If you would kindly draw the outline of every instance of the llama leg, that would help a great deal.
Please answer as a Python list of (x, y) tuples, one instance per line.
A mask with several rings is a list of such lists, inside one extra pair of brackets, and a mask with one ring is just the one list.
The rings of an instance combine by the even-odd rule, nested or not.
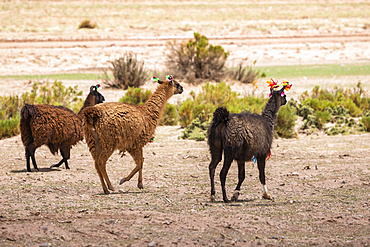
[(212, 154), (212, 157), (211, 162), (209, 166), (209, 173), (211, 185), (211, 195), (210, 199), (213, 203), (215, 200), (215, 189), (214, 180), (215, 170), (220, 161), (221, 161), (222, 156), (221, 152), (220, 154), (216, 153), (218, 154)]
[(266, 183), (265, 180), (265, 157), (258, 157), (257, 160), (259, 172), (259, 178), (261, 183), (263, 187), (263, 194), (262, 198), (271, 200), (273, 199), (269, 193), (267, 189)]
[(31, 144), (26, 147), (26, 155), (27, 167), (27, 171), (30, 172), (31, 172), (30, 163), (30, 159), (32, 160), (33, 166), (36, 171), (40, 171), (39, 170), (36, 163), (35, 157), (35, 153), (36, 147), (35, 148), (34, 144)]
[(28, 148), (26, 148), (26, 153), (25, 151), (26, 159), (26, 163), (27, 171), (30, 172), (31, 172), (30, 163), (31, 156), (30, 152)]
[(106, 171), (106, 162), (103, 162), (99, 164), (101, 165), (100, 170), (101, 172), (105, 181), (106, 181), (108, 188), (108, 189), (113, 191), (115, 190), (111, 183)]
[(63, 150), (64, 152), (64, 156), (62, 152), (62, 154), (63, 160), (64, 158), (65, 167), (66, 169), (70, 169), (68, 165), (68, 159), (70, 159), (70, 154), (71, 146), (67, 146), (69, 147), (65, 147)]
[(233, 201), (237, 201), (240, 194), (240, 188), (245, 178), (245, 162), (243, 161), (238, 161), (238, 183), (235, 189), (235, 191), (231, 199)]
[(138, 182), (138, 187), (139, 189), (143, 189), (142, 178), (142, 169), (143, 171), (142, 167), (139, 171)]
[(53, 165), (49, 168), (58, 167), (64, 162), (65, 164), (66, 169), (70, 169), (68, 165), (68, 161), (67, 161), (70, 157), (70, 151), (71, 147), (69, 146), (67, 147), (61, 148), (60, 151), (63, 158), (62, 159), (59, 163)]
[[(126, 178), (122, 178), (120, 181), (120, 185), (121, 184), (130, 180), (136, 173), (142, 169), (143, 163), (143, 153), (142, 148), (138, 148), (138, 149), (129, 151), (130, 154), (133, 158), (135, 162), (136, 166)], [(143, 189), (142, 179), (142, 177), (140, 181), (140, 177), (139, 175), (138, 188)]]
[(220, 173), (220, 178), (222, 191), (223, 195), (223, 199), (225, 203), (230, 202), (227, 197), (226, 192), (225, 183), (226, 185), (226, 177), (232, 162), (234, 158), (235, 152), (233, 152), (232, 148), (225, 148), (224, 155), (224, 162), (223, 167)]
[(100, 167), (99, 162), (95, 161), (95, 167), (97, 172), (100, 179), (101, 184), (104, 192), (104, 194), (108, 194), (110, 193), (109, 190), (108, 190), (103, 177), (102, 173), (100, 169), (101, 169), (101, 165)]
[(101, 153), (99, 157), (99, 170), (105, 182), (108, 187), (108, 189), (113, 191), (115, 190), (111, 183), (106, 170), (106, 165), (109, 158), (113, 153), (114, 151), (114, 149), (110, 148), (105, 148), (103, 149), (107, 151)]

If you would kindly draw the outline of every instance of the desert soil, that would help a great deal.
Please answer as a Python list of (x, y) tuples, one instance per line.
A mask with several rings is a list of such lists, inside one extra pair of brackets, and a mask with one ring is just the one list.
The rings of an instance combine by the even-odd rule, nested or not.
[[(225, 246), (287, 245), (364, 246), (369, 244), (370, 203), (369, 199), (370, 175), (369, 141), (370, 134), (341, 136), (302, 136), (298, 139), (278, 139), (274, 141), (271, 159), (267, 161), (267, 184), (274, 201), (261, 199), (262, 189), (258, 179), (258, 169), (252, 162), (246, 164), (246, 179), (242, 187), (239, 201), (228, 204), (223, 203), (218, 175), (222, 164), (216, 170), (216, 202), (209, 202), (210, 190), (208, 173), (209, 155), (206, 143), (179, 139), (182, 131), (179, 127), (159, 127), (154, 142), (147, 145), (144, 151), (144, 191), (137, 188), (137, 176), (123, 185), (118, 185), (120, 179), (126, 176), (134, 166), (130, 156), (121, 157), (117, 152), (107, 162), (107, 171), (117, 191), (108, 195), (104, 195), (89, 152), (84, 142), (73, 148), (70, 163), (71, 170), (47, 168), (60, 160), (59, 156), (52, 156), (46, 147), (38, 148), (36, 156), (40, 172), (26, 172), (24, 152), (19, 136), (0, 141), (0, 185), (1, 191), (0, 242), (3, 246), (146, 246), (151, 243), (157, 246), (186, 245)], [(227, 180), (228, 197), (231, 197), (237, 181), (237, 171), (235, 163), (230, 170)]]
[[(60, 155), (52, 156), (45, 146), (35, 152), (40, 172), (27, 172), (23, 146), (19, 136), (0, 140), (0, 246), (176, 246), (195, 245), (218, 246), (287, 246), (291, 245), (306, 246), (310, 245), (327, 246), (368, 246), (370, 242), (370, 134), (337, 136), (330, 137), (322, 134), (300, 135), (298, 139), (274, 139), (271, 159), (267, 161), (267, 185), (274, 198), (273, 202), (261, 199), (262, 189), (258, 179), (258, 169), (252, 162), (246, 163), (246, 179), (242, 187), (239, 201), (228, 204), (223, 203), (218, 175), (222, 164), (216, 170), (216, 202), (210, 202), (210, 189), (208, 173), (209, 153), (206, 143), (180, 139), (183, 130), (178, 127), (158, 127), (155, 140), (144, 148), (144, 191), (137, 188), (137, 176), (121, 186), (117, 183), (135, 167), (129, 155), (121, 157), (117, 152), (108, 160), (107, 171), (117, 191), (109, 195), (104, 195), (90, 154), (84, 141), (71, 149), (70, 170), (49, 168), (61, 159)], [(123, 38), (86, 40), (82, 36), (63, 38), (41, 39), (27, 38), (27, 34), (10, 33), (11, 40), (6, 40), (6, 33), (2, 32), (0, 36), (0, 75), (36, 75), (56, 73), (87, 72), (100, 73), (113, 60), (127, 51), (134, 51), (140, 59), (144, 59), (149, 69), (164, 69), (166, 42), (173, 39), (184, 40), (178, 37), (155, 38), (151, 37), (127, 39)], [(368, 29), (357, 29), (347, 32), (333, 33), (282, 31), (275, 35), (259, 33), (248, 37), (235, 34), (230, 38), (211, 37), (210, 42), (222, 45), (230, 54), (229, 65), (243, 62), (250, 65), (257, 59), (256, 66), (274, 65), (370, 63), (370, 37)], [(366, 89), (370, 91), (370, 75), (332, 77), (307, 77), (275, 78), (288, 80), (294, 85), (288, 94), (288, 98), (294, 98), (317, 85), (329, 88), (337, 86), (354, 87), (360, 80)], [(18, 95), (31, 89), (32, 84), (29, 80), (0, 79), (0, 95)], [(237, 181), (237, 167), (234, 163), (227, 178), (228, 197), (231, 197)], [(90, 85), (102, 82), (85, 80), (73, 81), (65, 80), (64, 85), (76, 86), (86, 94)], [(107, 89), (103, 87), (101, 92), (108, 101), (116, 101), (123, 95), (123, 91)], [(199, 91), (200, 87), (184, 84), (184, 94), (171, 99), (172, 104), (187, 98), (191, 90)], [(231, 87), (242, 95), (251, 94), (252, 88), (232, 82)], [(257, 92), (259, 96), (265, 93), (265, 80), (261, 78)], [(144, 87), (153, 90), (156, 86), (148, 82)]]

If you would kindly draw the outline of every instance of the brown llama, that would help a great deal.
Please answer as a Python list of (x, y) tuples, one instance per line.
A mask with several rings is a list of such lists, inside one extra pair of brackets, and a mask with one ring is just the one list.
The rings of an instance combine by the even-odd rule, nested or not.
[(172, 76), (168, 76), (166, 81), (162, 81), (154, 77), (154, 80), (160, 84), (144, 105), (140, 106), (131, 105), (131, 104), (113, 102), (100, 104), (83, 110), (83, 123), (86, 141), (95, 163), (95, 167), (101, 182), (102, 187), (105, 194), (110, 194), (109, 190), (114, 190), (106, 171), (106, 162), (116, 149), (123, 153), (128, 152), (133, 158), (136, 166), (127, 177), (121, 179), (120, 184), (130, 180), (139, 171), (138, 182), (138, 188), (143, 189), (142, 177), (143, 157), (143, 147), (151, 140), (165, 107), (167, 100), (175, 94), (182, 94), (183, 88), (177, 81), (173, 80)]
[(70, 151), (72, 146), (83, 140), (83, 133), (81, 112), (84, 108), (101, 103), (106, 99), (97, 91), (99, 85), (90, 87), (90, 92), (86, 98), (83, 106), (80, 110), (78, 114), (76, 114), (71, 110), (62, 106), (57, 106), (42, 104), (31, 105), (27, 103), (21, 110), (21, 118), (20, 122), (21, 138), (25, 148), (27, 171), (31, 173), (30, 162), (30, 158), (36, 171), (39, 171), (35, 158), (35, 152), (37, 148), (46, 144), (54, 156), (59, 150), (63, 158), (60, 162), (49, 167), (59, 167), (64, 161), (66, 169), (70, 169), (67, 161), (70, 157)]

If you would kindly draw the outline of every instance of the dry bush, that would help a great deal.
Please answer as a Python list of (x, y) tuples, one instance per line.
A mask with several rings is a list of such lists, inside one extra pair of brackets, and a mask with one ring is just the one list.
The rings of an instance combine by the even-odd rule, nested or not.
[(97, 27), (97, 25), (92, 23), (90, 20), (85, 20), (81, 22), (78, 28), (79, 29), (84, 29), (82, 28), (89, 29), (93, 29)]
[[(240, 65), (236, 68), (231, 69), (228, 73), (228, 77), (233, 78), (231, 79), (236, 80), (246, 84), (248, 83), (252, 83), (257, 80), (259, 76), (259, 72), (256, 70), (251, 66), (243, 67), (243, 65), (242, 64), (238, 64)], [(254, 63), (255, 64), (256, 60)]]
[(114, 78), (111, 80), (106, 70), (104, 70), (103, 83), (108, 87), (113, 88), (117, 88), (126, 90), (129, 87), (139, 87), (144, 84), (148, 77), (148, 73), (144, 65), (144, 61), (139, 61), (134, 53), (128, 51), (126, 54), (116, 60), (111, 62), (112, 67), (108, 68), (112, 73)]

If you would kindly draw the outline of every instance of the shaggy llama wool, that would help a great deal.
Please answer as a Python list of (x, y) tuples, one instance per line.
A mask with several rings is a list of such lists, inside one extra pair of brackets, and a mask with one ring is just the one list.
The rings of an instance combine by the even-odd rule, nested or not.
[(165, 105), (168, 99), (175, 94), (181, 94), (183, 90), (182, 86), (170, 77), (165, 81), (156, 80), (160, 85), (144, 105), (139, 106), (123, 103), (105, 103), (84, 109), (83, 113), (84, 130), (87, 144), (94, 161), (96, 170), (100, 179), (103, 190), (105, 194), (111, 193), (108, 190), (114, 190), (106, 171), (106, 162), (116, 149), (123, 154), (127, 151), (134, 159), (136, 166), (128, 176), (121, 179), (120, 184), (130, 180), (139, 171), (138, 182), (138, 188), (143, 189), (142, 179), (143, 155), (143, 147), (150, 141), (154, 134), (157, 125), (164, 110)]
[(20, 123), (21, 137), (25, 150), (27, 171), (31, 173), (30, 160), (31, 158), (35, 170), (39, 172), (35, 158), (35, 152), (38, 147), (45, 145), (49, 148), (52, 154), (55, 155), (59, 149), (63, 158), (60, 162), (49, 167), (59, 167), (64, 161), (66, 169), (69, 169), (68, 162), (72, 146), (83, 140), (83, 130), (82, 125), (81, 112), (85, 107), (104, 102), (104, 98), (97, 90), (97, 86), (90, 86), (90, 92), (86, 98), (83, 106), (80, 110), (78, 114), (76, 114), (71, 110), (62, 106), (55, 106), (43, 104), (38, 104), (34, 105), (26, 104), (21, 110), (21, 118)]
[(263, 198), (268, 199), (272, 199), (267, 189), (265, 181), (265, 162), (267, 157), (269, 157), (273, 136), (274, 125), (277, 118), (278, 111), (281, 106), (286, 104), (286, 97), (284, 93), (285, 85), (281, 90), (276, 91), (271, 88), (271, 92), (270, 97), (261, 115), (257, 114), (252, 114), (248, 112), (237, 114), (231, 114), (224, 108), (217, 108), (214, 113), (212, 121), (207, 133), (208, 143), (211, 155), (211, 161), (209, 167), (209, 172), (211, 184), (211, 201), (215, 201), (215, 191), (214, 180), (215, 170), (222, 158), (222, 154), (224, 154), (224, 160), (223, 167), (220, 173), (221, 186), (223, 195), (224, 202), (229, 202), (226, 193), (225, 183), (227, 174), (233, 160), (236, 160), (238, 165), (238, 183), (235, 189), (235, 192), (231, 200), (236, 201), (239, 195), (241, 186), (245, 178), (245, 161), (251, 161), (254, 156), (257, 161), (260, 181), (263, 186)]

